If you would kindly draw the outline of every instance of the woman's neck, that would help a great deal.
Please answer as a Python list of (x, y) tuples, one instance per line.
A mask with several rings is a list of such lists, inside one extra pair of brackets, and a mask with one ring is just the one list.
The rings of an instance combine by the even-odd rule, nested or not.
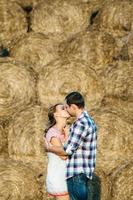
[(57, 128), (61, 133), (62, 131), (64, 127), (65, 126), (61, 123), (57, 122), (55, 125), (56, 129)]

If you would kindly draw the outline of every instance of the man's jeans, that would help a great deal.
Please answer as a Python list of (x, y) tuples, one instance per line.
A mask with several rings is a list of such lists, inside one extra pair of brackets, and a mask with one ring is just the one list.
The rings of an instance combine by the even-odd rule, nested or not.
[(68, 179), (67, 180), (67, 184), (68, 190), (70, 197), (71, 200), (89, 200), (89, 190), (88, 186), (87, 182), (88, 184), (88, 179), (85, 174), (82, 173), (82, 174), (77, 175)]

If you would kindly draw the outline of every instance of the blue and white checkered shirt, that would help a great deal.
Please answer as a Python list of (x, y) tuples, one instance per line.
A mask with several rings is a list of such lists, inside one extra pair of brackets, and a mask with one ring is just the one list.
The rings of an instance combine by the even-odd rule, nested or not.
[(96, 124), (86, 111), (84, 111), (80, 116), (72, 125), (70, 128), (70, 134), (67, 142), (64, 146), (64, 149), (68, 155), (68, 158), (66, 162), (67, 166), (66, 178), (68, 179), (68, 178), (72, 177), (81, 173), (85, 173), (88, 178), (91, 179), (94, 171), (96, 158), (96, 149), (97, 131)]

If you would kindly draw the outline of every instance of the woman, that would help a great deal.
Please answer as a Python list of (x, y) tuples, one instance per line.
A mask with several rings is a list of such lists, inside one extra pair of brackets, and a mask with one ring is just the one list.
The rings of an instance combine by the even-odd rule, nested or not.
[[(65, 181), (66, 162), (65, 164), (66, 157), (60, 156), (60, 157), (55, 154), (51, 153), (47, 153), (48, 157), (47, 175), (46, 178), (46, 186), (48, 194), (56, 198), (56, 200), (69, 200), (69, 197), (67, 189), (66, 180)], [(61, 104), (56, 104), (49, 109), (48, 114), (49, 126), (45, 131), (46, 135), (45, 136), (48, 142), (50, 142), (51, 145), (60, 146), (64, 144), (67, 138), (67, 136), (65, 133), (66, 122), (69, 117), (69, 115), (65, 109), (64, 111), (64, 106)]]

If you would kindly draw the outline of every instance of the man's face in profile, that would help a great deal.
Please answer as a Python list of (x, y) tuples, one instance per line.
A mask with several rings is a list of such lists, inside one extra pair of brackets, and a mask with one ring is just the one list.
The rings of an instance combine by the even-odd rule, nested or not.
[(73, 107), (73, 103), (72, 105), (68, 105), (65, 101), (64, 107), (67, 112), (68, 112), (71, 117), (74, 117), (75, 115)]

